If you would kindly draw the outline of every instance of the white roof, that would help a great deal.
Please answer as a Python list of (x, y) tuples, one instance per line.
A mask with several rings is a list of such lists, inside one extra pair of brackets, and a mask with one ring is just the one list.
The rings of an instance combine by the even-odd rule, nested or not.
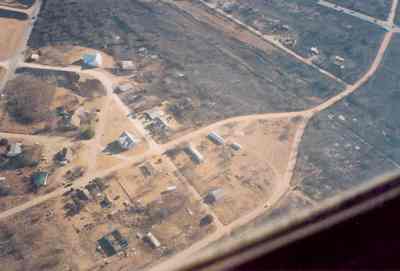
[(14, 143), (12, 144), (11, 144), (9, 152), (7, 154), (8, 157), (13, 157), (19, 155), (21, 152), (22, 154), (22, 144), (20, 143)]
[(126, 131), (124, 131), (120, 136), (118, 140), (119, 143), (122, 148), (128, 149), (134, 147), (139, 141), (133, 135)]

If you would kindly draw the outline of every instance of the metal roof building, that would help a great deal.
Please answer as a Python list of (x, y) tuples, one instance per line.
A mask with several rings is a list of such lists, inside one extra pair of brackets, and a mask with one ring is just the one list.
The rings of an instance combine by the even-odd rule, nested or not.
[(219, 145), (223, 145), (225, 142), (225, 140), (219, 135), (215, 132), (212, 132), (208, 134), (208, 138), (216, 144)]

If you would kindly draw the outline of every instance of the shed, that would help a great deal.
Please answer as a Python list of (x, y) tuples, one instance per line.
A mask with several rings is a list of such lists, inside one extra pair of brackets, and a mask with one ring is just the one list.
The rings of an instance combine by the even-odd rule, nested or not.
[(148, 232), (143, 238), (144, 241), (149, 243), (153, 248), (159, 248), (161, 245), (160, 241), (150, 232)]
[(118, 140), (118, 142), (121, 148), (125, 150), (131, 149), (136, 146), (139, 142), (139, 140), (133, 136), (133, 135), (126, 131), (124, 131), (120, 136)]
[(153, 120), (159, 119), (161, 118), (161, 114), (160, 110), (156, 109), (151, 109), (153, 110), (149, 110), (144, 113), (145, 117), (149, 119), (150, 120), (155, 121)]
[(312, 47), (311, 46), (310, 51), (313, 55), (319, 55), (320, 53), (319, 49), (316, 47)]
[(215, 132), (212, 132), (208, 134), (208, 138), (216, 144), (219, 145), (223, 145), (225, 142), (225, 140), (219, 135)]
[(12, 143), (9, 148), (9, 151), (7, 153), (7, 157), (15, 157), (21, 154), (22, 152), (22, 144), (20, 143)]
[(118, 85), (116, 89), (119, 92), (125, 92), (129, 91), (133, 89), (133, 87), (130, 83), (126, 83), (124, 84)]
[(204, 202), (208, 204), (213, 204), (218, 201), (222, 199), (224, 194), (224, 192), (222, 188), (216, 188), (218, 189), (214, 189), (210, 190), (204, 198)]
[(238, 151), (243, 147), (239, 144), (237, 143), (232, 143), (231, 146), (233, 150)]
[(47, 184), (48, 174), (49, 176), (48, 172), (40, 171), (33, 173), (31, 178), (34, 185), (38, 188), (44, 186), (48, 185)]
[(186, 148), (186, 151), (193, 161), (197, 163), (202, 163), (204, 161), (204, 157), (203, 156), (194, 146), (190, 145)]
[(127, 60), (123, 60), (125, 61), (120, 61), (120, 63), (119, 63), (121, 68), (124, 70), (134, 70), (136, 68), (134, 63), (132, 62), (134, 61)]

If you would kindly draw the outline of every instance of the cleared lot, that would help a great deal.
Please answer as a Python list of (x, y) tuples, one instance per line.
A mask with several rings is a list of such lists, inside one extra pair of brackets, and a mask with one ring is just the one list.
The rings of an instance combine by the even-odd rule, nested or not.
[[(297, 123), (283, 119), (272, 121), (265, 120), (236, 123), (220, 127), (217, 131), (225, 141), (225, 145), (217, 145), (204, 135), (188, 143), (198, 150), (204, 158), (204, 162), (196, 163), (186, 149), (184, 144), (176, 149), (168, 152), (173, 162), (182, 174), (194, 187), (207, 203), (210, 191), (221, 190), (223, 196), (210, 205), (223, 224), (229, 224), (239, 218), (268, 201), (279, 185), (286, 171)], [(235, 151), (230, 144), (238, 143), (242, 148)]]
[(10, 58), (18, 47), (19, 41), (20, 43), (25, 28), (27, 27), (28, 23), (26, 14), (17, 12), (4, 10), (0, 9), (0, 61)]

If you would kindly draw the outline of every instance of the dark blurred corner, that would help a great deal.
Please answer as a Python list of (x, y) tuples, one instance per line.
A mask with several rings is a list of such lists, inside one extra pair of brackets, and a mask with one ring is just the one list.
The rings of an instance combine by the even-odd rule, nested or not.
[(333, 270), (400, 270), (400, 196), (395, 199), (389, 201), (366, 213), (359, 215), (319, 233), (288, 245), (276, 251), (240, 266), (234, 269), (236, 271), (277, 270)]

